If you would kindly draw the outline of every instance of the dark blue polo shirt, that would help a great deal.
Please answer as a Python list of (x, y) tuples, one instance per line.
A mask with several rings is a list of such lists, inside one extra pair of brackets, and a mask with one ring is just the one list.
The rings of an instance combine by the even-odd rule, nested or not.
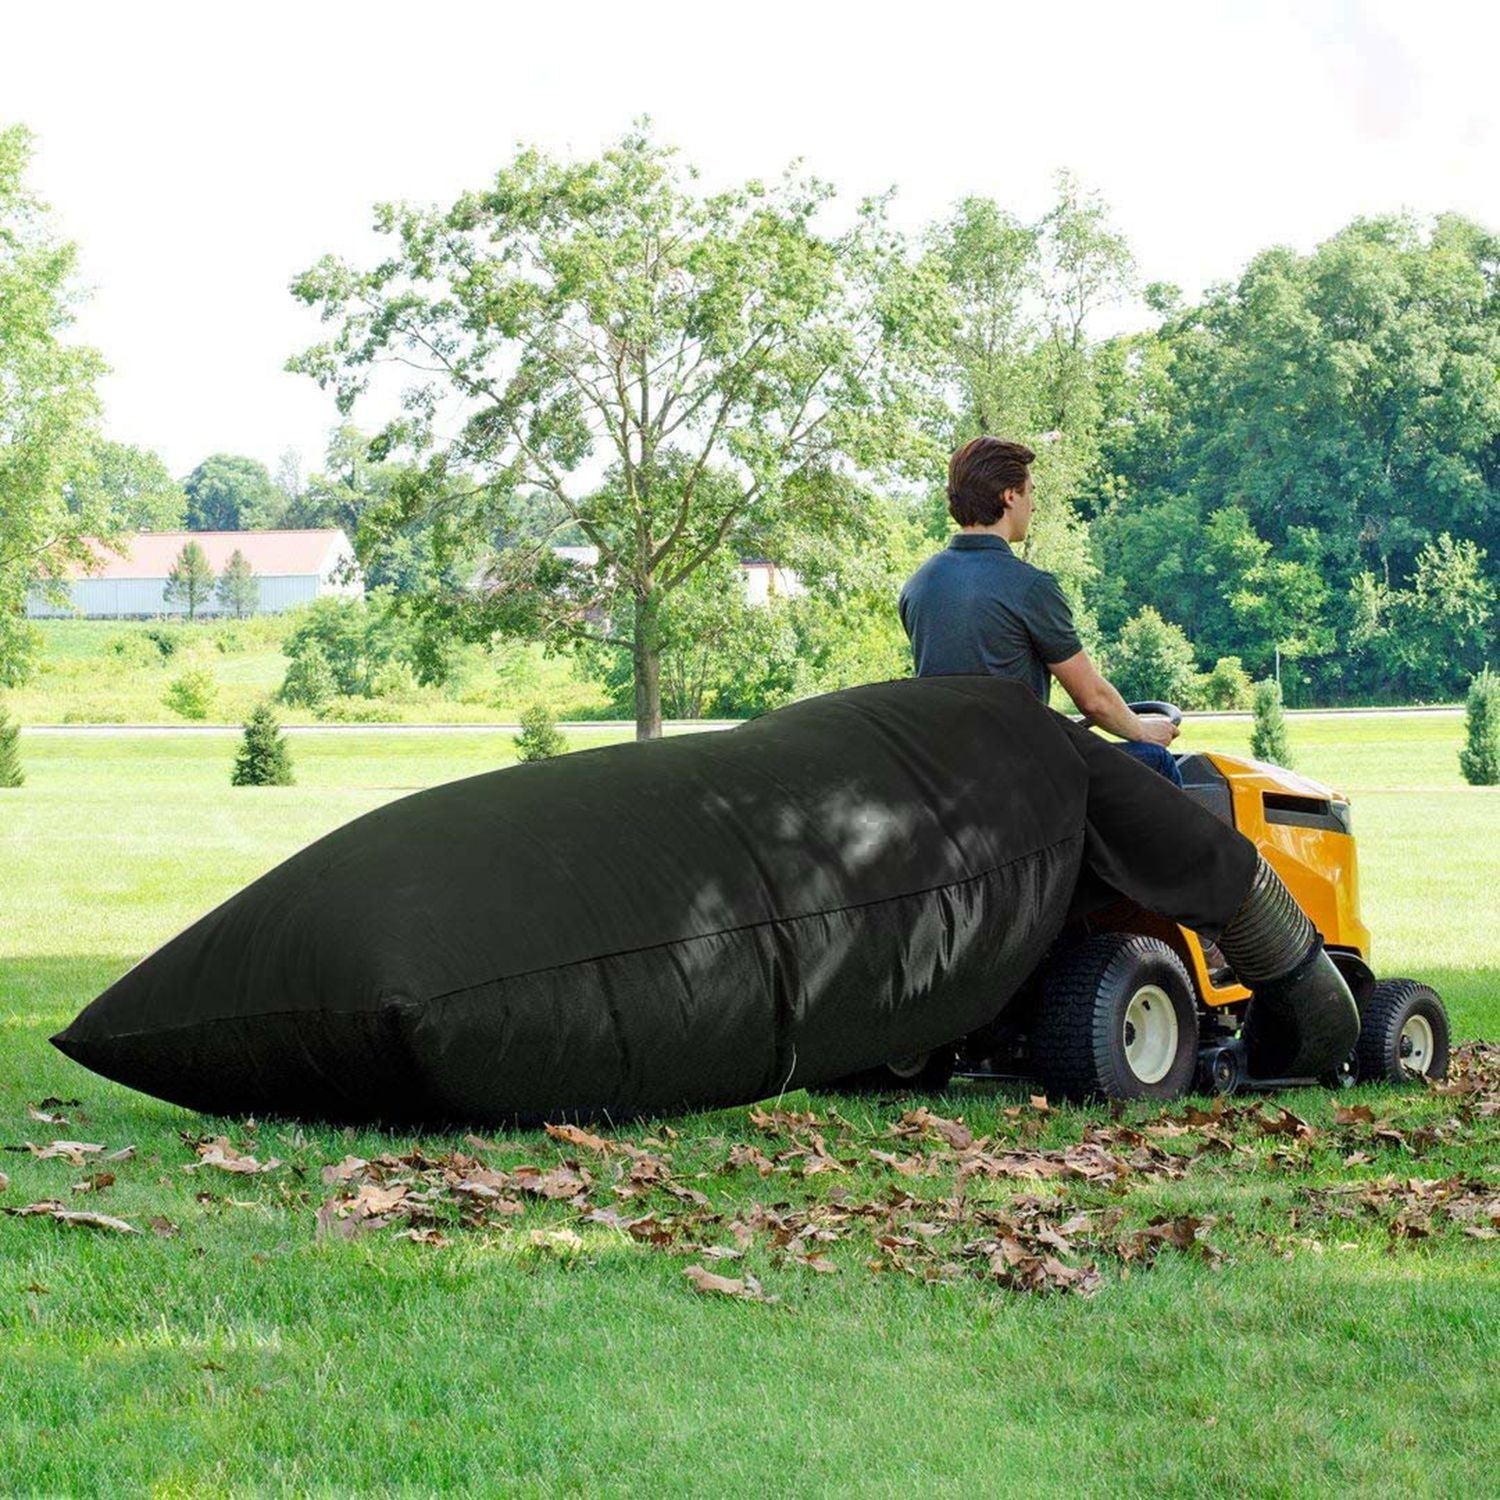
[(916, 675), (991, 674), (1022, 679), (1045, 704), (1049, 693), (1048, 665), (1064, 661), (1082, 649), (1069, 605), (1053, 575), (1020, 559), (1005, 540), (991, 532), (956, 532), (945, 548), (925, 561), (903, 585), (898, 603), (901, 621), (912, 644)]

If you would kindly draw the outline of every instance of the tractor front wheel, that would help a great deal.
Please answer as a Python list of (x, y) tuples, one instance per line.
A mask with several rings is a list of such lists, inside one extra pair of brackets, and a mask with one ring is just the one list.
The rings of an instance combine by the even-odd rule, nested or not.
[(1192, 984), (1178, 955), (1162, 940), (1135, 934), (1096, 934), (1053, 959), (1043, 977), (1041, 1007), (1034, 1036), (1033, 1067), (1049, 1092), (1073, 1099), (1099, 1097), (1173, 1099), (1188, 1091), (1198, 1062), (1198, 1021)]
[(1434, 989), (1410, 979), (1400, 978), (1378, 982), (1363, 1008), (1356, 1051), (1359, 1081), (1401, 1083), (1413, 1077), (1446, 1078), (1449, 1055), (1449, 1028), (1445, 1007)]

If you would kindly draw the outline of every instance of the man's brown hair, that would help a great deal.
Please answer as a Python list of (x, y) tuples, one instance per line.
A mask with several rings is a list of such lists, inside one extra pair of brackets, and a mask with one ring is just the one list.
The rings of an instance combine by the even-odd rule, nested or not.
[(1024, 444), (981, 435), (954, 452), (950, 459), (947, 492), (950, 513), (960, 526), (990, 525), (999, 519), (1008, 508), (1002, 496), (1007, 489), (1021, 490), (1024, 486), (1029, 466), (1036, 457), (1036, 453)]

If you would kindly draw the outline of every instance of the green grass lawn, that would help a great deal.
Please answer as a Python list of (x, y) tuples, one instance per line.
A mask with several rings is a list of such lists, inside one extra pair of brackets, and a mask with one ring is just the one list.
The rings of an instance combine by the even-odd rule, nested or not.
[[(1196, 1154), (1199, 1132), (1152, 1136), (1173, 1170), (1102, 1181), (972, 1176), (956, 1210), (958, 1155), (933, 1136), (887, 1135), (906, 1111), (925, 1106), (1006, 1150), (1060, 1150), (1111, 1124), (1107, 1110), (1033, 1110), (1024, 1091), (958, 1083), (944, 1096), (857, 1100), (791, 1094), (781, 1109), (813, 1112), (843, 1170), (805, 1174), (807, 1126), (758, 1131), (743, 1108), (618, 1132), (668, 1162), (676, 1186), (705, 1195), (706, 1209), (656, 1188), (622, 1200), (624, 1160), (523, 1133), (472, 1148), (458, 1136), (422, 1138), (425, 1153), (473, 1152), (498, 1169), (576, 1159), (597, 1176), (588, 1204), (656, 1218), (665, 1247), (540, 1198), (515, 1215), (443, 1224), (441, 1244), (397, 1238), (395, 1225), (349, 1240), (315, 1235), (325, 1164), (407, 1151), (413, 1138), (273, 1122), (211, 1121), (108, 1084), (63, 1059), (45, 1038), (125, 968), (260, 872), (333, 826), (403, 792), (501, 764), (511, 742), (494, 734), (294, 736), (295, 788), (230, 790), (231, 738), (23, 738), (27, 786), (0, 794), (0, 1137), (1, 1207), (55, 1200), (129, 1221), (138, 1235), (0, 1215), (0, 1489), (7, 1493), (434, 1490), (522, 1493), (977, 1492), (1288, 1494), (1351, 1488), (1440, 1495), (1486, 1492), (1495, 1449), (1497, 1246), (1438, 1209), (1401, 1228), (1395, 1201), (1308, 1192), (1354, 1184), (1496, 1181), (1499, 1119), (1461, 1097), (1360, 1088), (1337, 1103), (1365, 1103), (1392, 1131), (1337, 1120), (1321, 1090), (1280, 1096), (1314, 1134), (1264, 1134), (1248, 1112), (1225, 1131), (1233, 1149)], [(1376, 971), (1434, 981), (1448, 1000), (1458, 1038), (1500, 1036), (1499, 793), (1464, 786), (1457, 772), (1460, 720), (1387, 717), (1293, 720), (1298, 768), (1351, 794)], [(1009, 1290), (962, 1252), (985, 1235), (982, 1216), (1091, 1216), (1068, 1262), (1099, 1267), (1094, 1296)], [(741, 1260), (706, 1259), (759, 1204), (833, 1223), (822, 1275), (754, 1232)], [(1127, 1264), (1120, 1247), (1154, 1218), (1191, 1216), (1223, 1263), (1190, 1244)], [(195, 1140), (220, 1133), (276, 1170), (239, 1176), (196, 1164)], [(695, 1292), (683, 1271), (697, 1263), (728, 1277), (756, 1276), (772, 1304)], [(136, 1150), (128, 1161), (41, 1159), (23, 1147), (60, 1139)], [(1179, 747), (1243, 749), (1248, 724), (1191, 724)], [(734, 1145), (755, 1145), (772, 1169), (725, 1168)], [(1152, 1122), (1161, 1112), (1133, 1107), (1114, 1127)], [(907, 1176), (869, 1153), (918, 1158)], [(884, 1220), (839, 1215), (880, 1203)], [(75, 1193), (102, 1169), (113, 1184)], [(913, 1247), (881, 1249), (875, 1229)]]

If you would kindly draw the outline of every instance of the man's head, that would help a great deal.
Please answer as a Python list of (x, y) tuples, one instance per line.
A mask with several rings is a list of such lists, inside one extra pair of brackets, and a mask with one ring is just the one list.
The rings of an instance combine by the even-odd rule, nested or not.
[(965, 527), (991, 527), (1004, 518), (1003, 531), (1012, 540), (1024, 539), (1031, 515), (1033, 487), (1029, 467), (1037, 455), (1023, 444), (981, 435), (957, 450), (950, 459), (947, 492), (950, 513), (958, 524)]

